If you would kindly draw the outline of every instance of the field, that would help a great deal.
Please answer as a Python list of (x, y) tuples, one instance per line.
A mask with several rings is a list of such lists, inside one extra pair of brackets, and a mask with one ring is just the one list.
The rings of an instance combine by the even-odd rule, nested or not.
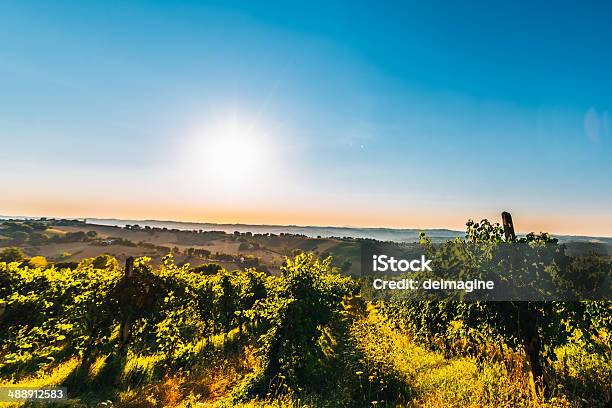
[[(30, 387), (66, 386), (69, 394), (68, 406), (174, 407), (213, 406), (262, 407), (266, 406), (327, 407), (409, 406), (428, 407), (499, 406), (606, 407), (612, 403), (611, 305), (609, 301), (558, 302), (475, 302), (376, 300), (368, 297), (367, 282), (351, 270), (358, 262), (357, 240), (239, 233), (178, 231), (96, 226), (74, 220), (6, 221), (1, 231), (6, 248), (0, 252), (0, 385)], [(541, 272), (582, 272), (587, 261), (591, 279), (609, 275), (612, 261), (609, 257), (589, 258), (568, 256), (560, 246), (552, 263), (542, 266)], [(468, 223), (465, 241), (493, 250), (504, 239), (500, 225)], [(523, 243), (537, 252), (546, 245), (557, 245), (545, 234), (528, 236)]]
[(155, 265), (159, 264), (163, 256), (171, 252), (178, 264), (189, 263), (193, 267), (213, 262), (229, 270), (241, 267), (240, 258), (249, 258), (252, 265), (261, 265), (274, 274), (278, 274), (285, 257), (294, 255), (300, 252), (311, 252), (323, 257), (330, 255), (334, 257), (334, 266), (343, 267), (345, 273), (359, 273), (360, 254), (357, 241), (349, 238), (312, 238), (296, 234), (261, 234), (215, 231), (200, 231), (132, 226), (120, 227), (91, 224), (73, 220), (46, 220), (42, 221), (0, 220), (0, 245), (20, 247), (28, 256), (44, 256), (48, 262), (75, 262), (105, 254), (112, 255), (123, 263), (127, 257), (147, 256), (151, 258), (151, 263)]

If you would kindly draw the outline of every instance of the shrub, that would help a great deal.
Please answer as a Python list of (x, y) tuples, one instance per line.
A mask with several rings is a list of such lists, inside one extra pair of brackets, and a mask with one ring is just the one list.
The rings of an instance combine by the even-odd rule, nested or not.
[(41, 256), (35, 256), (28, 260), (28, 266), (32, 267), (33, 268), (41, 268), (47, 266), (47, 261), (45, 257)]
[(1, 253), (0, 251), (0, 261), (3, 262), (20, 262), (24, 260), (25, 259), (25, 255), (21, 249), (14, 247), (4, 249)]
[(256, 304), (254, 313), (264, 321), (267, 329), (259, 340), (262, 345), (260, 352), (262, 373), (249, 378), (250, 384), (245, 384), (240, 388), (243, 395), (251, 393), (262, 396), (268, 391), (289, 390), (304, 386), (317, 387), (316, 380), (321, 378), (321, 362), (325, 357), (319, 341), (325, 327), (339, 317), (343, 308), (342, 301), (343, 297), (356, 291), (358, 285), (350, 278), (341, 276), (331, 268), (331, 258), (320, 262), (311, 254), (302, 254), (291, 260), (281, 269), (281, 276), (270, 281), (269, 294), (264, 300)]

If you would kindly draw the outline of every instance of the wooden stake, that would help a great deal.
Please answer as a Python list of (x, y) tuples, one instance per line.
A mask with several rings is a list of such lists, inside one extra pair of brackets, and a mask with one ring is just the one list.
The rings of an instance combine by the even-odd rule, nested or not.
[(134, 258), (130, 256), (130, 257), (127, 258), (125, 264), (125, 275), (128, 276), (132, 276), (133, 274)]
[(502, 212), (502, 216), (504, 232), (506, 240), (506, 241), (511, 242), (516, 240), (516, 237), (513, 223), (512, 218), (510, 213), (506, 212)]
[[(123, 349), (127, 343), (130, 337), (131, 327), (131, 313), (128, 312), (121, 323), (120, 330), (120, 349)], [(133, 276), (134, 272), (133, 266), (134, 266), (134, 257), (127, 257), (125, 265), (125, 276), (129, 277)], [(130, 283), (130, 281), (126, 281)], [(127, 292), (130, 293), (130, 291)]]

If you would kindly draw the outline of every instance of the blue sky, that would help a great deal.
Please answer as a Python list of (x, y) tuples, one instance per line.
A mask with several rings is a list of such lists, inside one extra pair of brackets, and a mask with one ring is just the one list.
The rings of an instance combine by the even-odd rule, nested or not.
[(606, 2), (511, 2), (420, 2), (190, 2), (27, 2), (0, 4), (0, 162), (6, 170), (0, 176), (6, 195), (0, 205), (3, 214), (153, 218), (231, 222), (461, 228), (467, 218), (498, 218), (500, 210), (511, 210), (522, 229), (543, 229), (555, 232), (612, 235), (612, 125), (609, 118), (612, 107), (612, 5)]

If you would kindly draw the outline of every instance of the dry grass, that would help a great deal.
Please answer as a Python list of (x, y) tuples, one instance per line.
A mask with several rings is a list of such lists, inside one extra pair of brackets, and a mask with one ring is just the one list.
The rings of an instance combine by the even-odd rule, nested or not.
[(353, 336), (358, 340), (357, 344), (369, 364), (392, 373), (406, 383), (414, 394), (410, 406), (435, 407), (464, 407), (533, 406), (534, 402), (530, 397), (527, 373), (522, 370), (508, 370), (504, 364), (494, 363), (478, 363), (472, 358), (446, 358), (440, 353), (429, 350), (415, 343), (406, 335), (392, 328), (376, 311), (373, 307), (369, 307), (368, 312), (362, 320), (356, 321), (352, 328)]
[[(47, 371), (42, 371), (32, 376), (23, 378), (16, 382), (4, 379), (0, 379), (0, 387), (15, 387), (15, 386), (27, 388), (40, 388), (61, 386), (68, 377), (80, 363), (79, 359), (75, 357)], [(0, 407), (20, 407), (25, 405), (25, 403), (0, 403)]]

